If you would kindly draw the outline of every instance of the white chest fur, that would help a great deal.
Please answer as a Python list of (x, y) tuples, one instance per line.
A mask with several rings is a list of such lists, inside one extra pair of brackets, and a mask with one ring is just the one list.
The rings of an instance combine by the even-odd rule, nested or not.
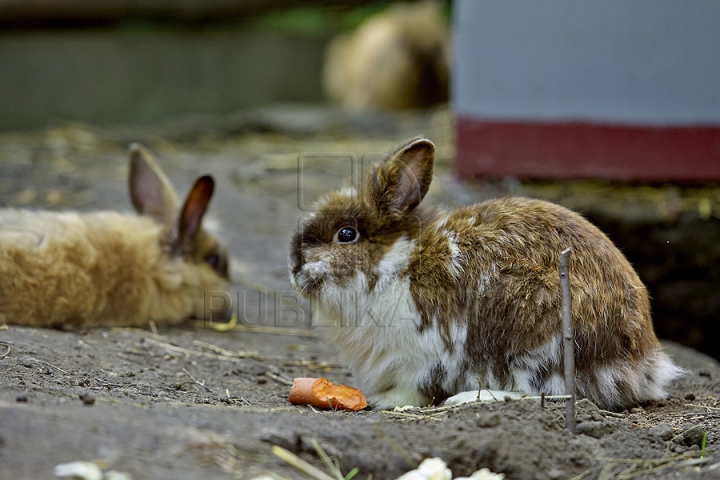
[[(364, 392), (374, 407), (379, 408), (408, 404), (423, 405), (434, 400), (420, 393), (418, 386), (427, 382), (440, 365), (443, 371), (457, 371), (462, 358), (467, 330), (466, 326), (454, 328), (452, 334), (453, 348), (449, 350), (436, 327), (420, 329), (421, 319), (410, 292), (410, 279), (402, 274), (415, 247), (414, 243), (400, 238), (388, 252), (375, 270), (379, 280), (369, 292), (366, 275), (359, 273), (343, 288), (326, 289), (319, 304), (314, 305), (314, 326), (326, 339), (337, 347), (341, 358), (351, 368), (356, 383)], [(439, 383), (456, 383), (457, 378), (443, 379), (433, 379)]]

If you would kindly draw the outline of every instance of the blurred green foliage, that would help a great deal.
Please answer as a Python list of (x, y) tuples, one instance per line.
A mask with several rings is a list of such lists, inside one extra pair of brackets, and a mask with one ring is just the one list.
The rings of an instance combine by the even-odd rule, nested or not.
[[(395, 2), (383, 1), (374, 1), (363, 5), (355, 6), (331, 6), (311, 5), (273, 11), (260, 15), (249, 21), (250, 24), (259, 28), (297, 34), (327, 36), (354, 29), (368, 18), (385, 10)], [(449, 21), (451, 13), (451, 7), (450, 2), (443, 2), (446, 15)]]

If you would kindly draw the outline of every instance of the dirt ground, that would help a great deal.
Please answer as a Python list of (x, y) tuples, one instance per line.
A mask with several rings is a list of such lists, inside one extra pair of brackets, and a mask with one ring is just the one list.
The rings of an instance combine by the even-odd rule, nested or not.
[[(563, 405), (522, 400), (400, 412), (365, 411), (357, 413), (322, 411), (288, 404), (289, 383), (297, 376), (325, 376), (334, 381), (352, 384), (352, 378), (336, 361), (335, 352), (311, 331), (309, 309), (291, 291), (285, 267), (287, 241), (303, 212), (317, 194), (339, 184), (350, 159), (373, 159), (397, 141), (423, 132), (438, 144), (438, 172), (428, 201), (471, 202), (475, 191), (453, 181), (449, 168), (453, 153), (447, 111), (414, 118), (355, 123), (362, 136), (327, 132), (348, 119), (317, 113), (315, 124), (296, 124), (293, 115), (282, 117), (283, 134), (268, 127), (268, 116), (237, 119), (198, 130), (192, 122), (149, 131), (125, 129), (102, 130), (72, 124), (36, 133), (0, 135), (0, 196), (5, 205), (81, 209), (129, 209), (125, 182), (127, 171), (124, 148), (129, 140), (140, 140), (156, 151), (170, 177), (183, 193), (198, 173), (211, 172), (219, 182), (212, 210), (224, 227), (224, 237), (230, 249), (241, 328), (221, 333), (200, 322), (171, 329), (94, 329), (69, 332), (0, 326), (0, 360), (0, 479), (52, 479), (54, 465), (77, 460), (99, 461), (104, 468), (128, 472), (135, 479), (252, 478), (265, 472), (285, 478), (304, 478), (300, 472), (270, 452), (277, 444), (327, 472), (312, 442), (315, 438), (346, 474), (357, 467), (357, 478), (391, 479), (415, 467), (423, 458), (441, 456), (458, 477), (486, 467), (511, 479), (720, 478), (720, 363), (678, 344), (666, 343), (667, 352), (689, 373), (672, 386), (669, 399), (623, 412), (606, 412), (585, 401), (578, 402), (578, 434), (565, 432)], [(302, 189), (298, 185), (298, 154), (303, 162)]]

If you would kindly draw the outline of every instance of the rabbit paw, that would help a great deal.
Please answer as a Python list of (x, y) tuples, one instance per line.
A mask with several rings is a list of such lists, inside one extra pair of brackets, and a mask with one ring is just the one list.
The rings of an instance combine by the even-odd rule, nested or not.
[(509, 397), (512, 399), (518, 399), (522, 397), (522, 394), (515, 392), (496, 390), (476, 390), (472, 391), (465, 391), (448, 398), (443, 403), (443, 405), (448, 406), (459, 405), (479, 401), (502, 401)]

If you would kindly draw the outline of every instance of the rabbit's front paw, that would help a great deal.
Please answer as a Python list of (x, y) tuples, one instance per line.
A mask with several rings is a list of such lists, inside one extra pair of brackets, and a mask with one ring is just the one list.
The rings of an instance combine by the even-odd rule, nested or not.
[(448, 406), (458, 405), (480, 401), (502, 401), (509, 397), (511, 399), (518, 399), (522, 397), (522, 394), (515, 392), (496, 390), (475, 390), (471, 391), (465, 391), (448, 398), (443, 403), (443, 405)]
[(432, 400), (414, 389), (409, 389), (406, 387), (396, 387), (385, 391), (369, 395), (368, 399), (373, 408), (377, 410), (385, 410), (392, 409), (398, 406), (409, 406), (407, 405), (422, 407), (430, 405)]

